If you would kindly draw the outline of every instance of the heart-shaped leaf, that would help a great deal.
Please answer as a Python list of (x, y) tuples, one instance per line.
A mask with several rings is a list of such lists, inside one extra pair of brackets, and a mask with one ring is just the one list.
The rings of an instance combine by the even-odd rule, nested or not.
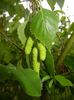
[(32, 34), (34, 34), (36, 38), (40, 40), (50, 51), (52, 44), (52, 43), (55, 37), (58, 27), (58, 18), (59, 20), (57, 13), (55, 12), (50, 11), (45, 9), (41, 9), (43, 10), (40, 10), (37, 14), (33, 16), (31, 26), (31, 30)]

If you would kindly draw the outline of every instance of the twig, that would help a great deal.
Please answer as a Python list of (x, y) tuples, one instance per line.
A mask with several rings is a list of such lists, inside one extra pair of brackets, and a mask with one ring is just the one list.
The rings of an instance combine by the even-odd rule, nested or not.
[(8, 41), (16, 47), (21, 51), (23, 51), (23, 49), (21, 48), (14, 42), (5, 35), (5, 33), (1, 33), (2, 36), (4, 36), (4, 39)]
[(61, 56), (60, 56), (56, 66), (56, 68), (57, 70), (59, 66), (61, 66), (65, 58), (71, 47), (74, 41), (74, 33), (73, 33), (70, 38), (69, 40), (68, 38), (68, 40), (62, 53)]

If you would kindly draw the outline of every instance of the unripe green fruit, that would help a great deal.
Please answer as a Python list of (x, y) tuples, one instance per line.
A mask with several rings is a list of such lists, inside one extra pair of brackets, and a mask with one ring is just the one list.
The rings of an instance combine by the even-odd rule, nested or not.
[(46, 48), (40, 43), (38, 43), (38, 47), (40, 54), (40, 60), (43, 61), (46, 59)]
[(38, 73), (39, 75), (40, 69), (40, 62), (35, 62), (33, 68), (34, 66), (34, 71)]
[(37, 61), (38, 53), (38, 49), (35, 47), (34, 46), (32, 53), (33, 51), (33, 61)]
[(33, 46), (34, 41), (33, 41), (31, 37), (29, 37), (26, 44), (25, 49), (25, 54), (28, 55), (30, 54)]
[(33, 51), (33, 67), (34, 71), (38, 73), (39, 75), (40, 68), (40, 64), (37, 60), (38, 56), (38, 49), (35, 47), (34, 46), (32, 53)]

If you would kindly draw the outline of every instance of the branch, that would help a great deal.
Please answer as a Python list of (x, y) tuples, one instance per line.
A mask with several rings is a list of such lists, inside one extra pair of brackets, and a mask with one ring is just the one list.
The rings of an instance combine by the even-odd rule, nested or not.
[(4, 38), (4, 39), (8, 41), (16, 47), (21, 51), (23, 51), (23, 49), (21, 48), (14, 42), (5, 35), (6, 34), (2, 32), (1, 34)]
[(67, 54), (72, 46), (72, 45), (74, 41), (74, 33), (73, 33), (70, 38), (69, 40), (68, 38), (68, 40), (62, 53), (61, 56), (60, 56), (56, 66), (56, 68), (57, 70), (59, 66), (61, 66)]

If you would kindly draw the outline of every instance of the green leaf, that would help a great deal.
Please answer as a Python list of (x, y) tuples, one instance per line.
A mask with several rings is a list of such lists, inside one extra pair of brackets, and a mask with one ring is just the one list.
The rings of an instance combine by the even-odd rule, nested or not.
[(58, 19), (59, 19), (57, 15), (57, 13), (44, 9), (40, 10), (37, 14), (33, 16), (32, 20), (31, 27), (30, 26), (32, 34), (34, 34), (36, 38), (40, 40), (48, 49), (50, 51), (52, 44), (53, 41), (56, 35), (56, 34), (58, 27)]
[(64, 61), (64, 63), (69, 69), (70, 67), (70, 70), (74, 71), (74, 56), (67, 56)]
[(47, 0), (47, 1), (50, 6), (52, 10), (54, 10), (54, 6), (55, 6), (57, 0)]
[[(24, 6), (21, 4), (17, 4), (14, 6), (16, 14), (21, 17), (25, 16), (25, 12), (24, 14), (25, 11)], [(20, 12), (21, 12), (21, 13), (20, 14)]]
[(61, 9), (62, 9), (62, 8), (64, 4), (64, 0), (57, 0), (57, 3)]
[(69, 31), (74, 31), (74, 21), (70, 26)]
[(20, 84), (23, 89), (28, 95), (32, 96), (36, 96), (37, 97), (41, 95), (41, 82), (39, 77), (38, 74), (31, 69), (30, 69), (16, 68), (14, 65), (10, 64), (6, 66), (0, 65), (0, 77), (1, 79), (6, 77), (6, 79), (11, 77), (12, 78), (16, 79)]
[[(13, 1), (7, 0), (2, 0), (2, 2), (0, 2), (0, 11), (5, 12), (3, 11), (8, 11), (10, 15), (14, 16), (12, 15), (17, 14), (18, 14), (18, 13), (15, 8), (15, 6), (19, 5), (20, 5), (22, 4), (19, 4), (20, 0), (11, 0)], [(19, 6), (19, 11), (20, 13), (20, 9), (22, 12), (23, 7), (24, 9), (23, 4), (21, 9), (20, 7)], [(22, 13), (19, 14), (22, 15)], [(16, 4), (17, 5), (15, 5), (15, 4)], [(18, 7), (17, 8), (18, 10)], [(24, 14), (24, 11), (23, 12)]]
[(9, 50), (9, 52), (7, 51), (4, 56), (4, 59), (3, 59), (5, 63), (8, 63), (12, 60), (13, 56), (10, 52)]
[(19, 22), (17, 20), (9, 23), (8, 24), (10, 34), (11, 33), (15, 31), (19, 25)]
[(42, 83), (50, 79), (50, 76), (48, 75), (44, 76), (42, 79)]
[(49, 83), (49, 88), (51, 88), (53, 84), (53, 79), (51, 79)]
[(10, 75), (6, 68), (7, 67), (1, 64), (0, 65), (0, 81), (2, 81), (10, 78)]
[(20, 83), (22, 87), (27, 94), (31, 96), (36, 96), (37, 97), (41, 95), (41, 82), (39, 77), (37, 73), (30, 69), (20, 69), (22, 70), (17, 69), (17, 73), (15, 73), (13, 74), (17, 77), (16, 78)]
[(14, 12), (14, 8), (13, 4), (10, 3), (12, 2), (5, 2), (2, 0), (2, 2), (0, 2), (0, 10), (2, 10), (2, 12), (5, 10), (9, 12), (11, 14), (15, 13)]
[(0, 61), (2, 61), (6, 63), (9, 63), (13, 57), (12, 53), (11, 52), (11, 47), (9, 47), (9, 43), (8, 45), (5, 41), (0, 41)]
[(62, 86), (73, 86), (72, 82), (64, 77), (65, 76), (60, 75), (56, 75), (55, 78)]
[(23, 46), (25, 45), (26, 39), (25, 33), (25, 29), (27, 22), (28, 21), (25, 22), (21, 24), (20, 23), (17, 29), (18, 38), (19, 38)]
[(71, 48), (68, 54), (68, 56), (72, 56), (73, 58), (74, 54), (74, 40)]
[(47, 49), (46, 55), (47, 53), (45, 62), (47, 71), (51, 76), (54, 76), (55, 74), (55, 66), (54, 68), (55, 64), (54, 66), (54, 60), (52, 55)]

